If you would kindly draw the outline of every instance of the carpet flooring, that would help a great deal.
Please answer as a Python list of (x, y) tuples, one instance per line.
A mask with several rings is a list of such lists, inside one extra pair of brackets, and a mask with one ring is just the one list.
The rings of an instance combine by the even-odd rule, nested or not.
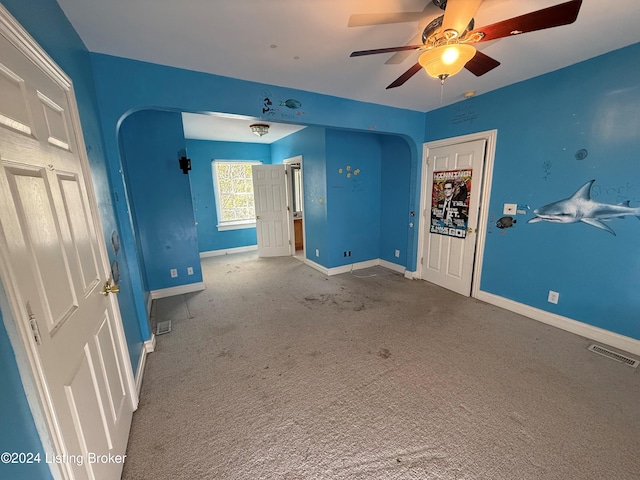
[(202, 259), (206, 291), (153, 301), (152, 322), (172, 321), (172, 332), (157, 337), (157, 350), (148, 356), (139, 408), (135, 411), (123, 475), (123, 480), (160, 479), (493, 479), (640, 479), (640, 378), (638, 370), (586, 350), (591, 341), (422, 281), (411, 280), (381, 267), (328, 277), (290, 257), (257, 259), (255, 252)]

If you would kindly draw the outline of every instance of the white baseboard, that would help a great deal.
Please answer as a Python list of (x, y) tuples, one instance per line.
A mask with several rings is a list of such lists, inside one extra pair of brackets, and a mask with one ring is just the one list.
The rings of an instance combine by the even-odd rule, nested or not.
[(410, 271), (406, 270), (404, 273), (404, 277), (411, 280), (416, 279), (418, 279), (417, 275), (417, 271)]
[(636, 355), (640, 355), (640, 340), (638, 340), (615, 333), (568, 318), (523, 304), (483, 291), (479, 291), (476, 298), (480, 300), (541, 322), (584, 337), (589, 339)]
[(147, 341), (143, 344), (141, 353), (135, 377), (136, 388), (138, 397), (139, 398), (141, 389), (144, 370), (146, 363), (146, 359), (147, 355), (155, 350), (156, 342), (155, 334), (151, 333), (151, 339)]
[(257, 251), (257, 245), (250, 246), (238, 247), (233, 248), (217, 250), (202, 252), (200, 252), (200, 258), (204, 258), (218, 256), (251, 251)]
[(152, 300), (167, 297), (188, 293), (200, 291), (204, 290), (206, 286), (204, 282), (195, 283), (168, 288), (155, 290), (150, 291), (150, 297)]
[(406, 271), (406, 269), (404, 266), (388, 261), (381, 259), (379, 259), (379, 265), (396, 272), (400, 273), (404, 275)]
[(344, 265), (337, 267), (328, 268), (310, 260), (305, 258), (304, 263), (328, 276), (346, 273), (356, 270), (368, 268), (375, 266), (381, 266), (400, 273), (405, 273), (405, 267), (382, 259), (376, 259)]
[(306, 258), (305, 257), (303, 263), (318, 271), (326, 275), (329, 275), (329, 269), (313, 261)]
[(341, 274), (348, 273), (352, 271), (361, 269), (368, 268), (379, 265), (380, 259), (374, 259), (366, 261), (334, 267), (328, 269), (328, 274), (329, 276)]

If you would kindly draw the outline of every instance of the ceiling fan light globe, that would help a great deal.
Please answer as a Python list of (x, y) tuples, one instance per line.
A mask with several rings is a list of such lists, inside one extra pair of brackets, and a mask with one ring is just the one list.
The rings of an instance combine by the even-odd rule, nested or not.
[(457, 44), (453, 45), (446, 45), (434, 48), (423, 53), (419, 58), (419, 63), (425, 70), (429, 76), (440, 79), (452, 76), (460, 72), (467, 62), (475, 56), (476, 50), (473, 46), (466, 44)]
[(445, 47), (441, 55), (441, 59), (443, 64), (448, 65), (453, 65), (457, 61), (460, 56), (459, 49), (454, 46)]

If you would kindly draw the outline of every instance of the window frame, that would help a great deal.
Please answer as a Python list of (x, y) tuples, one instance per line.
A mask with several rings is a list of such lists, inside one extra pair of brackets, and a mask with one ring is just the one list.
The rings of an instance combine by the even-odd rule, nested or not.
[(226, 164), (262, 165), (263, 162), (256, 160), (236, 160), (214, 159), (211, 163), (214, 195), (216, 208), (217, 220), (216, 226), (218, 231), (225, 231), (252, 228), (256, 227), (255, 215), (253, 219), (222, 221), (222, 208), (220, 198), (220, 188), (218, 180), (218, 174), (216, 166)]

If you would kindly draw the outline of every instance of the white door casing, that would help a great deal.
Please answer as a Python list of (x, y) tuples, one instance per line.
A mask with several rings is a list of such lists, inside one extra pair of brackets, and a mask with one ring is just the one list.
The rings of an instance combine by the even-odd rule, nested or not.
[[(299, 165), (302, 173), (302, 164), (303, 158), (301, 154), (297, 156), (282, 160), (285, 166), (288, 183), (289, 188), (287, 188), (287, 200), (289, 207), (288, 215), (289, 219), (290, 247), (290, 255), (295, 255), (296, 253), (294, 227), (294, 214), (293, 207), (294, 203), (293, 198), (293, 188), (292, 184), (293, 180), (293, 173), (291, 167), (293, 165)], [(304, 180), (301, 184), (301, 195), (302, 223), (303, 227), (302, 229), (303, 241), (302, 258), (306, 258), (306, 241), (304, 211), (304, 191), (303, 186)]]
[[(43, 445), (54, 448), (46, 454), (63, 456), (51, 466), (53, 476), (72, 479), (120, 479), (132, 415), (138, 401), (117, 301), (113, 295), (103, 296), (102, 287), (110, 275), (110, 267), (93, 189), (72, 86), (68, 78), (0, 4), (0, 168), (0, 277), (6, 293), (10, 310), (5, 317), (13, 319), (19, 339), (11, 338), (18, 357), (24, 358), (27, 365), (19, 364), (21, 374), (36, 392), (34, 417), (44, 419)], [(114, 459), (104, 462), (91, 462), (97, 459)]]
[(284, 165), (277, 164), (275, 165), (252, 165), (252, 172), (256, 221), (256, 227), (258, 250), (258, 257), (281, 256), (290, 255), (291, 244), (289, 228), (289, 213), (287, 207), (286, 171)]
[[(419, 233), (419, 248), (417, 277), (439, 285), (466, 296), (474, 295), (478, 292), (483, 249), (486, 229), (484, 224), (479, 223), (480, 214), (488, 206), (496, 131), (489, 131), (425, 144), (422, 175), (421, 226)], [(431, 202), (434, 172), (472, 168), (472, 182), (469, 210), (467, 238), (459, 238), (430, 233), (431, 213)]]

